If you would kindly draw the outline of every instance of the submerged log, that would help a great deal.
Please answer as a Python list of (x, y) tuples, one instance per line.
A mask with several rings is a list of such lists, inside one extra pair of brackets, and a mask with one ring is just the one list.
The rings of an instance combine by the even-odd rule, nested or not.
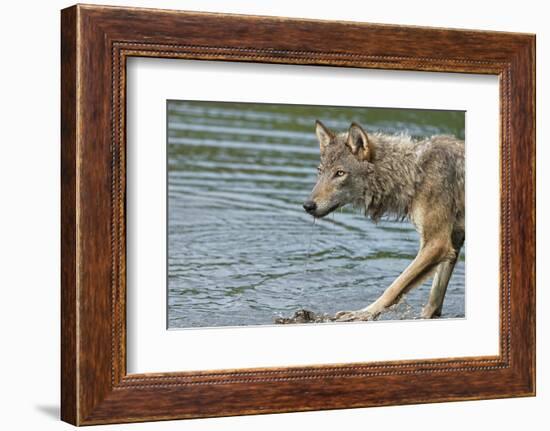
[(316, 323), (331, 322), (335, 320), (334, 316), (330, 316), (327, 314), (318, 314), (309, 310), (301, 309), (296, 311), (293, 316), (289, 317), (280, 317), (275, 319), (275, 324), (286, 324), (309, 323)]

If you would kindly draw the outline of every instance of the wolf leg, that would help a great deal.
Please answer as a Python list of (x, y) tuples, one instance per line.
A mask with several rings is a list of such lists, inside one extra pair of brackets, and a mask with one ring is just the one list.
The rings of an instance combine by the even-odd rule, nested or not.
[(431, 318), (435, 316), (441, 316), (442, 308), (448, 284), (456, 263), (460, 250), (458, 250), (455, 259), (449, 261), (445, 261), (439, 264), (437, 271), (434, 277), (428, 303), (423, 309), (421, 316), (423, 318)]
[(335, 319), (339, 321), (362, 320), (371, 320), (375, 318), (386, 308), (390, 306), (409, 290), (424, 280), (439, 263), (446, 257), (449, 248), (444, 245), (444, 241), (433, 240), (433, 241), (424, 245), (418, 253), (416, 257), (400, 276), (395, 280), (377, 300), (367, 307), (359, 311), (343, 312), (336, 313)]

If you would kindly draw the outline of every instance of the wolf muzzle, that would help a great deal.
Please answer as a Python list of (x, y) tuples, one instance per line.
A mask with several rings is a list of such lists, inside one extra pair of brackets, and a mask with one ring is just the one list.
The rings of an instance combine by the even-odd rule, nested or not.
[(317, 206), (315, 202), (311, 200), (306, 200), (308, 201), (304, 202), (303, 207), (306, 212), (310, 214), (314, 214), (317, 208)]

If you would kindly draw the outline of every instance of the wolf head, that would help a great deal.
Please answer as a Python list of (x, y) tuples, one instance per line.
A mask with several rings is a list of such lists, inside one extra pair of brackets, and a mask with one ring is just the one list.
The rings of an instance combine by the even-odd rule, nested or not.
[(315, 217), (320, 218), (349, 203), (356, 203), (364, 199), (365, 187), (365, 177), (373, 159), (373, 148), (365, 131), (357, 123), (352, 123), (347, 132), (341, 133), (334, 133), (319, 121), (316, 121), (316, 133), (320, 147), (320, 162), (317, 181), (308, 199), (304, 202), (303, 206), (306, 211)]

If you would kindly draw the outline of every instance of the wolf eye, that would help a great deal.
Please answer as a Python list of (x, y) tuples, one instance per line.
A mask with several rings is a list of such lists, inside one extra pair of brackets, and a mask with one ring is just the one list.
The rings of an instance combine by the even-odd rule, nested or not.
[(345, 172), (341, 170), (338, 170), (337, 172), (336, 170), (335, 177), (341, 177), (345, 175)]

